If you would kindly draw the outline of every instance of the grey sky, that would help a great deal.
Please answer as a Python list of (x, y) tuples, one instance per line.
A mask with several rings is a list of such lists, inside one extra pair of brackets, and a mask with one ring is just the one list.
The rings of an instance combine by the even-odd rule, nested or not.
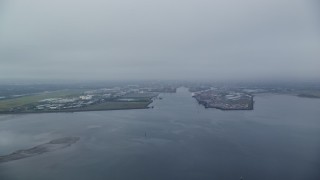
[(211, 79), (215, 80), (232, 79), (263, 78), (299, 78), (303, 79), (320, 77), (320, 13), (320, 4), (315, 0), (159, 0), (18, 0), (0, 0), (0, 79), (6, 78), (81, 79), (109, 80), (114, 79)]

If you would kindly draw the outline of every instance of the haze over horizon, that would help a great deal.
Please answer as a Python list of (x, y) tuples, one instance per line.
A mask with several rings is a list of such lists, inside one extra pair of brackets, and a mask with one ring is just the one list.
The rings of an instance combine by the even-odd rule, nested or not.
[(109, 0), (105, 1), (95, 0), (90, 1), (62, 0), (49, 1), (39, 0), (1, 0), (0, 5), (0, 79), (63, 79), (86, 80), (188, 79), (237, 80), (278, 79), (298, 79), (303, 80), (320, 78), (320, 28), (319, 3), (315, 0), (245, 0), (241, 1), (233, 0), (218, 0), (214, 1), (204, 0), (158, 0), (154, 1), (140, 0)]

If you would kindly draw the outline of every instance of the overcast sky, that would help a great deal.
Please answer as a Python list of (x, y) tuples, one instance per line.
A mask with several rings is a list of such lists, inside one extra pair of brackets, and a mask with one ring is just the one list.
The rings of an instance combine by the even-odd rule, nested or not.
[(320, 77), (320, 5), (319, 0), (140, 0), (0, 0), (0, 79), (13, 78), (20, 79), (83, 79), (87, 80), (148, 79), (208, 79), (217, 80), (232, 79), (295, 78), (304, 79)]

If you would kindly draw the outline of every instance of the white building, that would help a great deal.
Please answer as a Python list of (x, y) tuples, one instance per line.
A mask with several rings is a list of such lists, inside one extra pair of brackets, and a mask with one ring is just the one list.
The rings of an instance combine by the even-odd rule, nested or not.
[(86, 95), (84, 96), (83, 96), (78, 97), (82, 100), (91, 100), (93, 96), (94, 95)]

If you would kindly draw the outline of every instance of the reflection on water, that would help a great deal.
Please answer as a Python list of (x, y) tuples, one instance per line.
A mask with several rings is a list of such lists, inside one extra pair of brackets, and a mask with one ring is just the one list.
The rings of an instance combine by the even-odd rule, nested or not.
[(276, 180), (291, 179), (305, 179), (316, 180), (320, 179), (320, 110), (320, 101), (316, 99), (308, 99), (282, 95), (261, 95), (255, 97), (255, 111), (223, 111), (212, 109), (205, 109), (197, 104), (184, 87), (180, 88), (176, 94), (162, 94), (163, 100), (158, 100), (153, 104), (155, 109), (117, 111), (19, 115), (11, 116), (0, 116), (0, 155), (9, 154), (20, 149), (26, 149), (63, 137), (80, 137), (80, 141), (67, 148), (28, 158), (0, 164), (0, 179), (7, 180), (70, 179), (167, 179), (238, 179), (242, 176), (246, 179), (271, 179)]

